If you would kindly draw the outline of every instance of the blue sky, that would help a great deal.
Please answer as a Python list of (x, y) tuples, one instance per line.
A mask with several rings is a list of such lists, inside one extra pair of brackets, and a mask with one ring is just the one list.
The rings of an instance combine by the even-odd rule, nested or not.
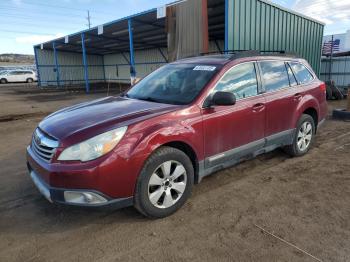
[[(0, 53), (17, 53), (32, 54), (33, 50), (32, 46), (41, 42), (78, 31), (87, 28), (87, 10), (90, 10), (92, 27), (119, 18), (155, 7), (161, 6), (173, 0), (0, 0)], [(350, 28), (350, 0), (344, 0), (339, 1), (329, 0), (273, 0), (273, 2), (285, 7), (290, 8), (303, 14), (313, 17), (326, 23), (325, 34), (342, 33)]]

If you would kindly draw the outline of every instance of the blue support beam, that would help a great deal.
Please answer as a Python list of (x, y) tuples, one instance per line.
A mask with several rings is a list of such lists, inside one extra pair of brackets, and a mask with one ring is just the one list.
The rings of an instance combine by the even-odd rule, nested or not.
[(60, 86), (60, 70), (59, 66), (57, 53), (55, 41), (52, 44), (53, 49), (54, 53), (54, 59), (56, 74), (56, 80), (57, 86)]
[(89, 82), (88, 69), (86, 53), (85, 42), (85, 36), (83, 32), (81, 35), (81, 39), (83, 60), (84, 71), (84, 75), (86, 91), (88, 94), (90, 90)]
[(225, 28), (224, 45), (224, 51), (227, 51), (228, 49), (228, 39), (229, 35), (228, 30), (229, 11), (229, 0), (225, 0)]
[(41, 87), (41, 81), (40, 74), (40, 70), (38, 62), (38, 54), (37, 49), (34, 45), (34, 47), (35, 63), (37, 71), (37, 78), (38, 86)]
[(131, 79), (134, 79), (136, 76), (135, 64), (134, 55), (133, 38), (132, 21), (130, 17), (128, 20), (129, 39), (130, 59), (130, 73)]

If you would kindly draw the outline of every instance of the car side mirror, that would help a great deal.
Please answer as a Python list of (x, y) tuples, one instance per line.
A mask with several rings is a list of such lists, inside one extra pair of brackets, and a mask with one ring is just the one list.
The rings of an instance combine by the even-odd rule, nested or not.
[(236, 102), (236, 98), (234, 94), (230, 92), (218, 91), (212, 96), (211, 100), (210, 105), (214, 105), (225, 106), (234, 105)]

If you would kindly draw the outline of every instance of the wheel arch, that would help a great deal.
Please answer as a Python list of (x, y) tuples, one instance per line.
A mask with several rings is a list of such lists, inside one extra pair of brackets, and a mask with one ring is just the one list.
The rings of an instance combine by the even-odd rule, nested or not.
[(199, 183), (198, 182), (199, 164), (197, 155), (195, 151), (188, 143), (181, 141), (173, 141), (160, 145), (158, 148), (165, 146), (175, 148), (185, 153), (190, 159), (192, 163), (194, 171), (194, 179), (195, 183)]
[(297, 116), (294, 120), (294, 126), (296, 126), (300, 117), (304, 114), (310, 115), (313, 118), (316, 130), (315, 131), (316, 133), (320, 114), (320, 107), (318, 102), (314, 97), (307, 95), (306, 95), (299, 105), (297, 110), (298, 114), (295, 115)]
[(303, 114), (305, 114), (309, 115), (313, 118), (315, 126), (315, 134), (317, 130), (318, 118), (318, 114), (317, 110), (313, 107), (309, 107), (307, 108), (303, 111)]

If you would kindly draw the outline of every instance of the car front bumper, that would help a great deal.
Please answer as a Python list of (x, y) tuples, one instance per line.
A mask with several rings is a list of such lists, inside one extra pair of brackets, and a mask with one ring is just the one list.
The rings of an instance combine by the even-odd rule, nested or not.
[(123, 208), (124, 207), (131, 206), (133, 203), (133, 197), (113, 199), (107, 196), (100, 192), (94, 190), (88, 189), (68, 189), (51, 187), (45, 183), (35, 171), (29, 168), (29, 173), (31, 178), (33, 182), (40, 192), (46, 199), (52, 203), (56, 203), (72, 205), (81, 206), (98, 206), (113, 205), (113, 207)]
[[(31, 179), (43, 196), (50, 202), (80, 206), (100, 206), (111, 205), (122, 208), (133, 204), (133, 196), (132, 192), (125, 192), (125, 188), (129, 186), (134, 186), (128, 181), (122, 181), (123, 175), (109, 172), (102, 172), (100, 166), (106, 166), (103, 161), (99, 162), (89, 163), (89, 166), (83, 165), (52, 164), (42, 161), (32, 150), (30, 146), (27, 147), (27, 165)], [(118, 166), (112, 166), (110, 170), (118, 169)]]

